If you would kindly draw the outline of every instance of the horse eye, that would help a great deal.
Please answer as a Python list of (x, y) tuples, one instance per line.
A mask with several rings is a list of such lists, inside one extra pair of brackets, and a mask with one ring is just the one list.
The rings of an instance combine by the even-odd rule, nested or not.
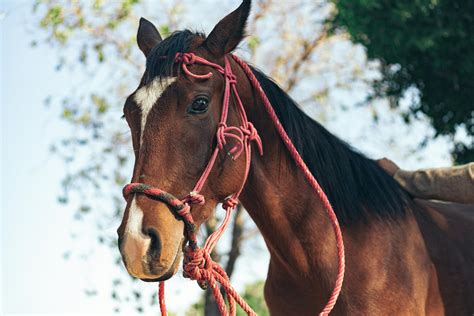
[(208, 108), (209, 103), (207, 98), (205, 97), (199, 97), (194, 100), (189, 109), (189, 113), (194, 114), (200, 114), (206, 112)]

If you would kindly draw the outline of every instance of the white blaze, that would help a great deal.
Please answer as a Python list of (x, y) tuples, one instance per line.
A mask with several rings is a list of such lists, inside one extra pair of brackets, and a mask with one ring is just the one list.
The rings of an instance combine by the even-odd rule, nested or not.
[(149, 112), (169, 86), (176, 81), (177, 77), (167, 77), (161, 79), (157, 78), (147, 85), (141, 88), (135, 93), (134, 98), (135, 101), (140, 108), (142, 113), (141, 120), (141, 129), (140, 144), (142, 143), (144, 130)]
[[(145, 235), (142, 230), (144, 213), (142, 209), (136, 204), (136, 197), (133, 197), (129, 210), (127, 224), (125, 228), (124, 237), (123, 252), (125, 255), (125, 260), (130, 273), (136, 277), (147, 277), (143, 270), (143, 263), (151, 242), (151, 238)], [(141, 124), (140, 145), (143, 139), (144, 130), (149, 112), (169, 86), (176, 81), (176, 77), (169, 77), (160, 79), (158, 78), (153, 80), (152, 82), (136, 91), (134, 99), (141, 111)]]
[(128, 219), (125, 231), (124, 237), (123, 253), (126, 254), (125, 258), (128, 269), (132, 271), (135, 276), (143, 275), (142, 262), (143, 258), (146, 254), (150, 244), (151, 238), (143, 234), (142, 229), (142, 225), (144, 213), (142, 209), (136, 204), (136, 197), (133, 197), (129, 210)]

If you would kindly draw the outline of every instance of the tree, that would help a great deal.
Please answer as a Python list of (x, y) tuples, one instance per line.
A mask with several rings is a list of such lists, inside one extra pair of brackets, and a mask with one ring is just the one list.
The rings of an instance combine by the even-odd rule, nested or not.
[[(474, 45), (474, 2), (461, 0), (382, 1), (366, 0), (333, 0), (337, 8), (337, 13), (332, 23), (336, 29), (342, 29), (350, 34), (352, 40), (365, 46), (368, 57), (382, 61), (382, 78), (374, 82), (374, 97), (389, 97), (394, 106), (399, 106), (401, 101), (410, 89), (415, 88), (419, 91), (419, 98), (415, 98), (405, 113), (407, 120), (422, 113), (428, 117), (436, 131), (436, 135), (449, 135), (454, 141), (452, 152), (453, 158), (459, 163), (474, 161), (474, 85), (472, 81), (474, 74), (474, 56), (472, 52)], [(468, 135), (458, 137), (464, 133)]]

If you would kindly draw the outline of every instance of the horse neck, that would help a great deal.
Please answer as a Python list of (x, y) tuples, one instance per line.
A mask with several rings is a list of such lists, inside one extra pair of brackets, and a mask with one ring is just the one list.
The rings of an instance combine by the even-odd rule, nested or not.
[[(292, 159), (278, 133), (255, 89), (247, 80), (241, 80), (238, 84), (249, 119), (259, 132), (263, 143), (264, 155), (260, 156), (254, 149), (253, 153), (250, 172), (240, 199), (262, 234), (271, 256), (266, 289), (281, 294), (272, 296), (278, 299), (290, 296), (308, 306), (322, 306), (326, 303), (327, 295), (332, 290), (337, 269), (337, 252), (336, 243), (332, 227), (322, 203)], [(346, 290), (342, 291), (335, 313), (350, 314), (351, 306), (355, 306), (366, 298), (362, 292), (352, 298), (349, 294), (359, 290), (360, 276), (363, 275), (366, 282), (378, 289), (380, 280), (388, 280), (385, 285), (410, 297), (415, 297), (415, 293), (421, 293), (428, 277), (426, 268), (430, 263), (429, 256), (417, 223), (412, 212), (413, 204), (409, 203), (405, 206), (406, 213), (394, 219), (383, 219), (373, 215), (362, 221), (358, 221), (342, 228), (343, 232), (348, 270), (344, 282)], [(408, 290), (404, 281), (415, 275), (417, 287)], [(320, 181), (324, 181), (324, 165), (321, 165)], [(308, 314), (304, 307), (300, 314)], [(321, 138), (330, 136), (322, 133)], [(239, 72), (239, 78), (246, 76)], [(333, 150), (331, 146), (324, 150)], [(369, 266), (371, 273), (366, 273)], [(291, 289), (291, 293), (283, 289)]]
[[(253, 153), (250, 173), (240, 199), (259, 229), (263, 236), (271, 255), (272, 266), (287, 278), (313, 277), (318, 279), (319, 284), (330, 286), (331, 281), (337, 269), (336, 243), (330, 222), (320, 201), (290, 156), (252, 86), (253, 95), (248, 95), (244, 103), (248, 105), (247, 111), (249, 118), (255, 125), (262, 139), (265, 154), (261, 157), (255, 149)], [(248, 81), (243, 88), (250, 88)]]
[[(291, 158), (284, 155), (274, 156), (267, 159), (263, 158), (253, 162), (251, 171), (245, 187), (240, 199), (261, 232), (267, 244), (272, 255), (279, 259), (282, 264), (293, 270), (308, 272), (313, 271), (315, 265), (325, 264), (314, 259), (335, 257), (335, 241), (330, 223), (326, 216), (325, 211), (321, 203), (295, 166), (291, 166)], [(334, 249), (330, 249), (323, 245), (333, 245)]]

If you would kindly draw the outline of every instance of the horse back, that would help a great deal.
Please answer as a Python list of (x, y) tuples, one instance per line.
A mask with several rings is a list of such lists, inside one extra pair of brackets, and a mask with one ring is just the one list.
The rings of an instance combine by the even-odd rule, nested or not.
[(439, 285), (439, 289), (443, 302), (446, 315), (474, 315), (474, 205), (448, 203), (415, 199), (416, 204), (421, 207), (414, 212), (431, 259), (436, 269)]

